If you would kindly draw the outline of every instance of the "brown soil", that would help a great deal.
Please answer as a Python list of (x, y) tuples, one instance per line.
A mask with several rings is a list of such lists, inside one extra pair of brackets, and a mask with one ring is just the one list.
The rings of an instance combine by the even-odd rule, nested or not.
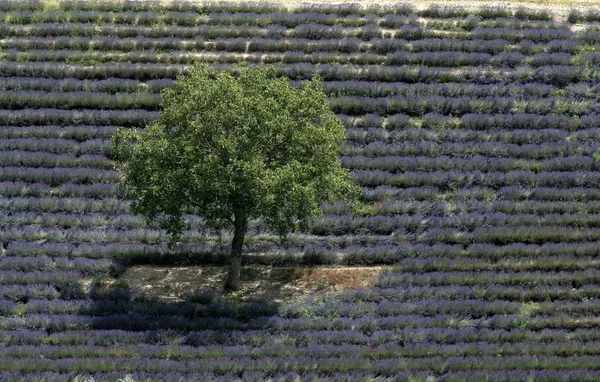
[[(383, 267), (379, 266), (373, 267), (277, 267), (252, 265), (243, 267), (241, 275), (242, 286), (239, 291), (233, 292), (229, 295), (242, 301), (262, 298), (282, 304), (289, 303), (311, 296), (341, 291), (345, 289), (371, 286)], [(116, 285), (127, 286), (136, 294), (158, 299), (162, 301), (175, 302), (185, 300), (185, 294), (201, 290), (213, 290), (219, 293), (222, 291), (228, 267), (220, 266), (164, 267), (148, 265), (130, 267), (116, 279), (108, 280), (104, 286)]]

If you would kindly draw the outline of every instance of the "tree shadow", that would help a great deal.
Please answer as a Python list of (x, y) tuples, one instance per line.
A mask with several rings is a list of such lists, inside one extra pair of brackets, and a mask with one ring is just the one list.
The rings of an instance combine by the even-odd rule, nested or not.
[(127, 286), (112, 285), (107, 287), (95, 285), (90, 289), (89, 296), (94, 302), (90, 312), (95, 317), (92, 329), (150, 330), (178, 330), (186, 332), (195, 330), (254, 329), (262, 328), (262, 323), (267, 319), (277, 314), (279, 310), (279, 304), (265, 299), (243, 302), (225, 299), (217, 295), (187, 296), (187, 301), (167, 302), (152, 298), (137, 295)]
[[(127, 278), (97, 279), (87, 283), (68, 284), (60, 290), (60, 299), (79, 303), (85, 301), (76, 313), (84, 321), (86, 330), (152, 331), (151, 338), (145, 339), (151, 344), (164, 343), (164, 336), (171, 337), (178, 333), (178, 339), (172, 338), (170, 344), (185, 345), (199, 345), (188, 338), (190, 333), (197, 331), (223, 331), (224, 338), (228, 336), (227, 331), (272, 329), (281, 313), (298, 304), (306, 305), (320, 298), (333, 298), (343, 290), (361, 288), (358, 284), (348, 284), (348, 272), (341, 268), (319, 267), (299, 267), (243, 266), (242, 271), (242, 291), (222, 293), (222, 285), (225, 279), (226, 267), (186, 267), (185, 271), (204, 271), (208, 268), (218, 269), (221, 273), (212, 283), (188, 287), (182, 282), (183, 290), (176, 291), (178, 299), (169, 299), (159, 293), (143, 293), (143, 284), (147, 282), (159, 285), (162, 281), (152, 275), (171, 271), (176, 279), (178, 274), (173, 267), (150, 267), (146, 266)], [(56, 323), (46, 328), (49, 334), (67, 329), (68, 323)], [(374, 278), (381, 269), (371, 269), (370, 277)], [(132, 283), (137, 277), (141, 282), (137, 284)], [(127, 268), (123, 268), (120, 273), (127, 272)]]

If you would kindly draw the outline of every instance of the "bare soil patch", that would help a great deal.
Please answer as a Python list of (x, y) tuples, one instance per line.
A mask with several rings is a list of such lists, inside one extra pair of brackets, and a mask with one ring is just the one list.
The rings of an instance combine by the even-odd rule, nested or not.
[[(241, 275), (242, 286), (240, 290), (229, 294), (240, 301), (260, 299), (265, 299), (282, 304), (294, 302), (310, 296), (337, 292), (350, 288), (370, 287), (383, 268), (382, 266), (366, 267), (327, 267), (323, 266), (307, 267), (280, 267), (253, 265), (243, 267)], [(126, 286), (135, 294), (168, 302), (184, 301), (188, 293), (211, 290), (221, 294), (227, 273), (227, 266), (192, 266), (170, 267), (144, 265), (130, 267), (116, 279), (107, 280), (105, 286), (117, 285)]]

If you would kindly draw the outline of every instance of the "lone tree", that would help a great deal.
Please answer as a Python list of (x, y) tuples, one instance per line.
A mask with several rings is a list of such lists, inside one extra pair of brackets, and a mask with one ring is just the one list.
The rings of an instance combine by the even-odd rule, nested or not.
[(202, 217), (210, 227), (233, 228), (231, 262), (225, 288), (235, 290), (239, 289), (242, 249), (249, 219), (262, 218), (268, 226), (282, 237), (296, 229), (306, 229), (312, 219), (321, 213), (321, 202), (339, 200), (354, 201), (359, 189), (346, 169), (342, 168), (338, 157), (345, 133), (342, 123), (331, 110), (318, 74), (300, 87), (292, 87), (286, 77), (278, 77), (273, 67), (236, 68), (236, 76), (226, 71), (211, 70), (207, 65), (197, 65), (177, 80), (173, 88), (163, 90), (160, 116), (143, 131), (119, 129), (112, 139), (112, 146), (118, 169), (123, 172), (120, 187), (126, 197), (132, 200), (132, 210), (150, 221), (158, 221), (170, 236), (170, 246), (177, 242), (184, 230), (184, 211), (191, 211)]

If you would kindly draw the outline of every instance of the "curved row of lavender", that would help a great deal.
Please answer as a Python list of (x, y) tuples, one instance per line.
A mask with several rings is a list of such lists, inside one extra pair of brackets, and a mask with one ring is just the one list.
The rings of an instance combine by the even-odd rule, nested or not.
[[(0, 2), (0, 352), (0, 381), (59, 381), (91, 377), (98, 381), (114, 381), (129, 373), (136, 381), (389, 380), (433, 381), (594, 380), (600, 372), (600, 260), (600, 165), (591, 156), (600, 148), (600, 52), (600, 12), (573, 10), (564, 22), (555, 21), (550, 10), (488, 7), (470, 11), (449, 5), (417, 10), (413, 5), (305, 4), (292, 11), (278, 4), (248, 3), (59, 2), (54, 8), (36, 0)], [(143, 128), (160, 111), (160, 92), (197, 60), (228, 69), (236, 62), (271, 63), (296, 84), (316, 71), (323, 77), (331, 106), (347, 127), (348, 138), (340, 158), (362, 185), (364, 206), (356, 218), (343, 203), (324, 204), (324, 214), (309, 231), (290, 235), (284, 246), (259, 220), (250, 223), (246, 263), (283, 265), (300, 264), (389, 265), (376, 279), (375, 286), (281, 305), (267, 299), (240, 303), (204, 291), (178, 303), (157, 302), (137, 296), (124, 285), (105, 289), (100, 283), (136, 263), (224, 264), (229, 235), (207, 231), (201, 218), (188, 215), (188, 230), (175, 252), (166, 249), (164, 233), (128, 211), (129, 202), (118, 197), (109, 141), (118, 126)]]

